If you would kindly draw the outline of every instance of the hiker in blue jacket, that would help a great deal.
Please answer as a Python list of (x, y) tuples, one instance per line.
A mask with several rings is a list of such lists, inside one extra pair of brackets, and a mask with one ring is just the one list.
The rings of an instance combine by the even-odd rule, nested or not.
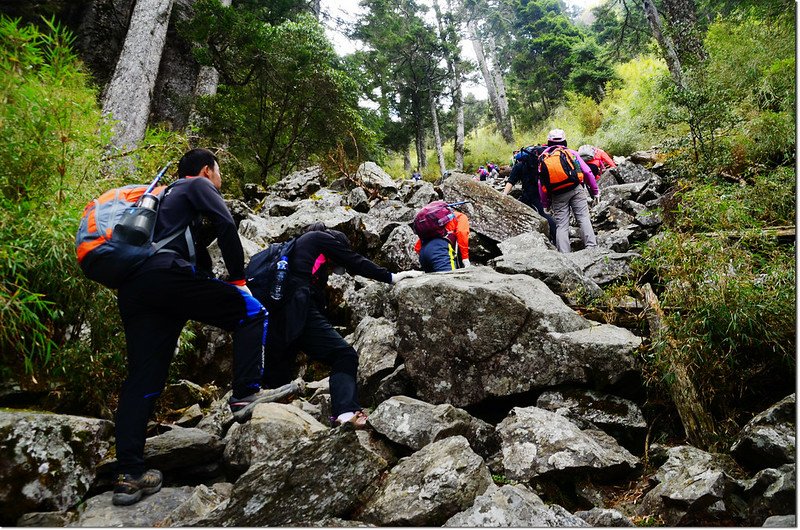
[[(266, 311), (245, 286), (243, 251), (235, 223), (220, 193), (221, 175), (216, 155), (205, 149), (194, 149), (183, 155), (178, 166), (179, 179), (166, 190), (158, 211), (154, 239), (158, 241), (178, 232), (184, 233), (145, 261), (118, 289), (118, 304), (126, 336), (128, 373), (120, 394), (115, 424), (116, 438), (117, 473), (112, 500), (117, 505), (132, 504), (161, 488), (162, 473), (154, 469), (146, 470), (143, 457), (147, 422), (153, 410), (155, 401), (165, 386), (169, 368), (181, 331), (188, 320), (203, 322), (234, 332), (234, 359), (233, 396), (230, 405), (236, 419), (242, 422), (255, 403), (270, 399), (270, 395), (260, 389), (263, 367), (265, 324)], [(217, 238), (229, 276), (227, 283), (212, 276), (211, 259), (205, 246), (194, 242), (209, 242), (213, 237)], [(200, 224), (203, 218), (211, 220), (212, 234), (204, 234)]]
[(515, 152), (515, 163), (507, 180), (503, 193), (508, 195), (517, 183), (522, 182), (522, 194), (519, 200), (528, 206), (537, 210), (539, 214), (547, 220), (549, 227), (549, 240), (555, 244), (556, 232), (556, 223), (553, 217), (544, 211), (539, 194), (539, 179), (538, 158), (547, 146), (536, 145), (523, 148)]

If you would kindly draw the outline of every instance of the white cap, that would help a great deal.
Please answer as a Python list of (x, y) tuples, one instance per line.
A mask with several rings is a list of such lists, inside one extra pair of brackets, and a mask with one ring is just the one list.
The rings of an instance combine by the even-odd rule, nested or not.
[(595, 150), (594, 146), (587, 144), (583, 144), (585, 145), (580, 146), (577, 151), (579, 156), (586, 161), (593, 159), (595, 156)]
[(558, 142), (566, 140), (566, 136), (564, 131), (560, 129), (552, 129), (548, 134), (548, 139), (547, 137), (548, 142), (553, 141)]

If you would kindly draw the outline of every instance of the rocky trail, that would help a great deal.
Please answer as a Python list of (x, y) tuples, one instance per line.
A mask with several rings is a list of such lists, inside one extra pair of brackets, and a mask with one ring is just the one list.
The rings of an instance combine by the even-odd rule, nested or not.
[[(581, 250), (575, 233), (572, 254), (559, 254), (546, 239), (547, 222), (532, 209), (498, 191), (503, 183), (481, 183), (456, 172), (436, 187), (426, 182), (394, 181), (375, 164), (363, 163), (356, 175), (329, 183), (319, 166), (294, 173), (268, 190), (248, 186), (243, 201), (229, 201), (248, 258), (270, 243), (301, 234), (305, 226), (316, 221), (346, 233), (357, 250), (394, 272), (418, 267), (411, 222), (417, 209), (433, 200), (460, 201), (471, 222), (470, 255), (474, 266), (450, 273), (427, 274), (390, 285), (347, 275), (330, 277), (331, 315), (358, 352), (360, 401), (371, 409), (369, 431), (329, 428), (330, 400), (326, 379), (317, 379), (315, 367), (301, 367), (306, 393), (290, 402), (259, 404), (248, 424), (234, 424), (222, 389), (230, 382), (231, 338), (210, 327), (203, 328), (197, 353), (182, 374), (188, 379), (169, 387), (161, 399), (176, 421), (154, 425), (145, 450), (147, 465), (164, 471), (165, 488), (130, 507), (112, 506), (113, 424), (107, 420), (0, 408), (0, 523), (21, 526), (557, 526), (795, 526), (795, 394), (790, 395), (751, 420), (728, 452), (711, 454), (691, 446), (656, 443), (637, 355), (648, 332), (643, 318), (631, 318), (625, 327), (593, 321), (581, 308), (611, 286), (630, 277), (635, 245), (655, 235), (661, 222), (657, 209), (668, 186), (658, 170), (641, 155), (620, 162), (618, 176), (607, 173), (600, 180), (603, 201), (591, 209), (599, 247)], [(643, 311), (641, 302), (633, 298), (619, 303), (636, 316)], [(224, 272), (218, 251), (215, 272)]]

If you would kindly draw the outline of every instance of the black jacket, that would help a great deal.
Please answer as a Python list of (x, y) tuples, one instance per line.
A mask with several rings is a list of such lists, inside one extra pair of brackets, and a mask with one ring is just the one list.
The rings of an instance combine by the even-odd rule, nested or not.
[[(530, 148), (530, 152), (526, 151), (522, 157), (513, 166), (507, 182), (514, 185), (521, 181), (522, 187), (523, 197), (537, 197), (536, 202), (538, 202), (538, 184), (540, 176), (538, 166), (539, 162), (538, 157), (544, 150), (545, 146), (534, 146)], [(530, 201), (523, 200), (527, 205)]]
[[(288, 298), (283, 307), (270, 313), (270, 319), (281, 319), (279, 329), (285, 330), (287, 343), (297, 338), (302, 331), (305, 322), (309, 304), (314, 303), (321, 311), (326, 307), (324, 291), (332, 266), (341, 266), (352, 275), (357, 275), (391, 284), (391, 273), (356, 252), (348, 245), (333, 236), (329, 231), (311, 231), (298, 237), (289, 259), (289, 274), (285, 294)], [(320, 254), (325, 255), (326, 263), (312, 274), (313, 267)]]
[[(154, 241), (158, 241), (190, 226), (196, 254), (196, 269), (211, 276), (212, 262), (206, 247), (216, 237), (231, 281), (244, 279), (244, 254), (235, 223), (220, 193), (208, 179), (203, 177), (188, 177), (179, 180), (168, 187), (159, 207), (154, 233)], [(175, 252), (161, 252), (151, 257), (137, 270), (137, 274), (149, 270), (170, 268), (174, 264), (183, 268), (192, 268), (187, 241), (183, 234), (178, 237), (165, 246), (165, 250), (171, 250)]]

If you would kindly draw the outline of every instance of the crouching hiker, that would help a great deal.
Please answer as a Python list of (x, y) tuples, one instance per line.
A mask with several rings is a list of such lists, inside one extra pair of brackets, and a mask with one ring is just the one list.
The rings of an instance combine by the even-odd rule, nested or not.
[[(165, 386), (169, 368), (181, 331), (188, 320), (203, 322), (234, 332), (234, 365), (232, 411), (237, 419), (255, 403), (269, 398), (259, 387), (262, 378), (266, 311), (245, 286), (243, 252), (234, 221), (220, 193), (221, 177), (218, 161), (213, 153), (204, 149), (194, 149), (183, 155), (178, 166), (179, 179), (163, 192), (154, 229), (154, 241), (168, 241), (160, 250), (148, 258), (119, 286), (118, 303), (126, 337), (128, 374), (121, 391), (116, 417), (116, 437), (117, 475), (112, 498), (113, 505), (130, 505), (161, 488), (162, 474), (156, 469), (145, 470), (144, 455), (147, 422), (153, 410), (155, 401)], [(217, 238), (230, 278), (229, 283), (213, 278), (210, 255), (205, 247), (193, 242), (210, 241), (209, 236)], [(202, 218), (210, 219), (214, 234), (204, 234), (200, 223)]]
[(453, 270), (470, 266), (469, 253), (469, 242), (470, 226), (468, 217), (463, 213), (453, 209), (453, 206), (463, 203), (448, 204), (443, 201), (435, 201), (423, 207), (416, 215), (414, 222), (414, 230), (419, 238), (415, 244), (414, 249), (420, 256), (420, 265), (424, 272), (440, 272)]
[[(324, 315), (327, 305), (325, 289), (330, 274), (346, 272), (391, 284), (404, 278), (422, 274), (422, 271), (409, 271), (393, 274), (354, 251), (344, 232), (328, 229), (323, 223), (315, 223), (307, 228), (305, 233), (294, 240), (283, 244), (283, 253), (275, 267), (256, 254), (248, 265), (247, 276), (254, 295), (270, 310), (270, 319), (263, 385), (270, 389), (289, 383), (294, 377), (296, 355), (301, 350), (311, 359), (322, 362), (331, 368), (330, 389), (332, 404), (332, 426), (348, 423), (357, 429), (367, 428), (367, 417), (357, 399), (357, 381), (358, 355), (354, 348), (341, 337)], [(272, 252), (269, 248), (262, 252)]]

